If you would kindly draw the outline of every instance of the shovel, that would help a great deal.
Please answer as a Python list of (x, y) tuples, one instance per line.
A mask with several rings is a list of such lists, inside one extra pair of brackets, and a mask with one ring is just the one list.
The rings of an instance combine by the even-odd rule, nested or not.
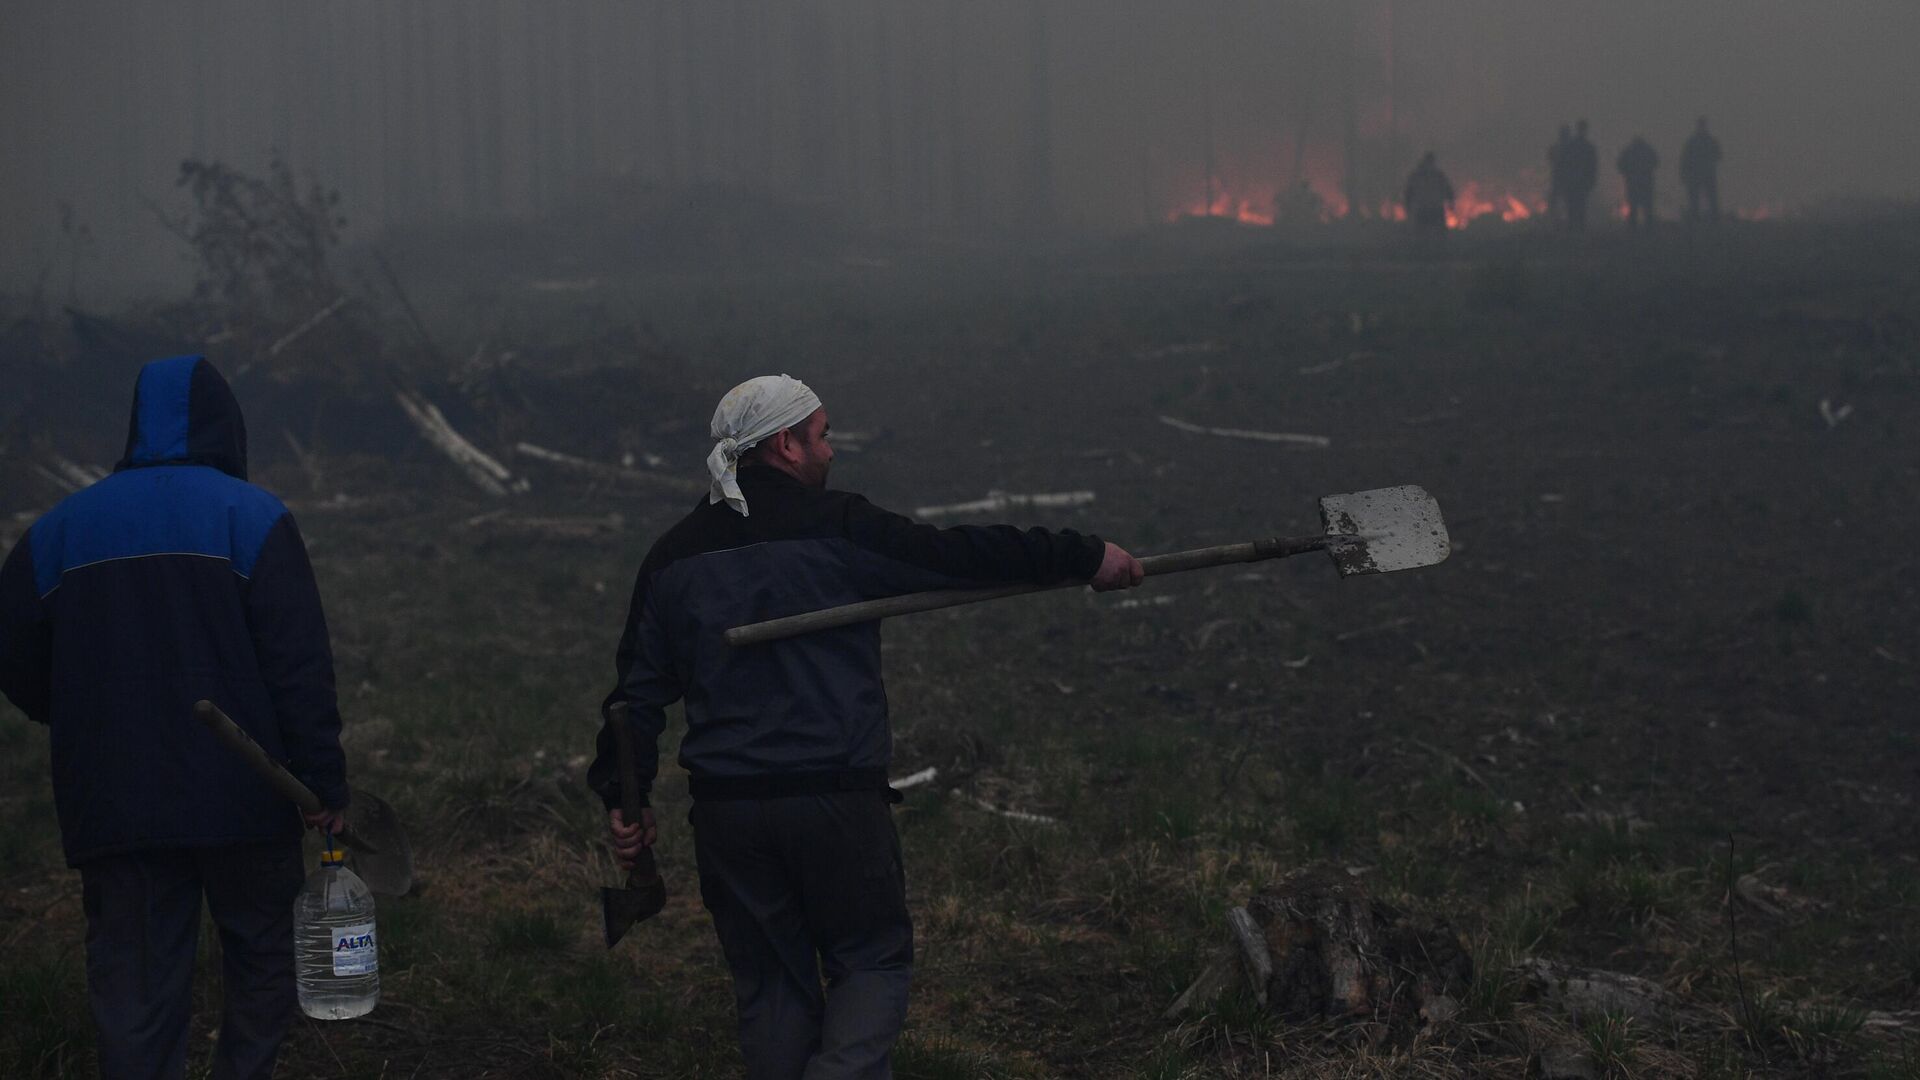
[[(353, 867), (373, 892), (391, 896), (404, 896), (413, 886), (413, 868), (410, 841), (393, 808), (384, 800), (360, 789), (352, 789), (343, 827), (332, 835), (353, 854)], [(324, 809), (315, 793), (269, 756), (265, 750), (216, 705), (204, 699), (194, 705), (195, 715), (218, 740), (237, 753), (284, 796), (308, 814)]]
[[(665, 906), (666, 892), (651, 848), (642, 848), (629, 871), (624, 887), (601, 887), (605, 944), (611, 950), (633, 925), (659, 912)], [(617, 701), (608, 709), (608, 722), (614, 732), (622, 795), (621, 813), (623, 822), (629, 825), (637, 824), (642, 816), (632, 736), (627, 720), (628, 705)]]
[[(1323, 533), (1309, 536), (1273, 538), (1146, 557), (1139, 560), (1148, 575), (1160, 575), (1224, 565), (1288, 557), (1313, 551), (1329, 552), (1341, 577), (1392, 572), (1433, 565), (1444, 561), (1450, 553), (1448, 535), (1437, 503), (1421, 486), (1407, 485), (1323, 497), (1319, 501)], [(731, 628), (723, 635), (730, 646), (745, 646), (866, 621), (1075, 586), (1082, 582), (1069, 582), (1050, 585), (1018, 584), (975, 589), (934, 590), (867, 601)]]

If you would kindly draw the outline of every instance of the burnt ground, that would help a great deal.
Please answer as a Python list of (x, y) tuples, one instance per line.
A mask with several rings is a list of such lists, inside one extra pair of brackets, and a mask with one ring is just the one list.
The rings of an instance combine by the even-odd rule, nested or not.
[[(424, 886), (384, 908), (382, 1024), (300, 1025), (287, 1051), (293, 1075), (734, 1075), (727, 990), (697, 899), (673, 769), (663, 783), (670, 909), (609, 958), (598, 953), (592, 886), (611, 878), (580, 776), (633, 568), (686, 496), (552, 471), (506, 452), (517, 438), (603, 461), (654, 453), (697, 477), (710, 403), (739, 377), (780, 370), (808, 379), (847, 438), (832, 479), (901, 511), (1007, 492), (1095, 491), (1090, 506), (1003, 517), (1089, 529), (1143, 554), (1314, 530), (1318, 495), (1418, 482), (1444, 507), (1455, 554), (1428, 571), (1341, 581), (1321, 557), (1169, 577), (1117, 598), (1071, 592), (895, 620), (886, 638), (899, 774), (938, 765), (940, 783), (913, 793), (899, 816), (922, 939), (902, 1076), (1518, 1075), (1538, 1053), (1540, 1017), (1498, 973), (1526, 953), (1656, 978), (1702, 1011), (1672, 1029), (1569, 1027), (1616, 1075), (1914, 1075), (1916, 1051), (1865, 1019), (1920, 1005), (1920, 833), (1917, 828), (1920, 543), (1920, 224), (1886, 222), (1586, 239), (1488, 231), (1422, 251), (1389, 239), (1182, 232), (1035, 257), (901, 251), (693, 273), (493, 269), (485, 259), (413, 281), (414, 299), (444, 355), (474, 359), (432, 386), (455, 419), (535, 484), (510, 503), (480, 495), (365, 396), (318, 411), (272, 406), (254, 425), (265, 477), (300, 513), (330, 607), (355, 774), (415, 821)], [(1459, 1024), (1357, 1049), (1324, 1025), (1283, 1025), (1236, 999), (1179, 1024), (1159, 1014), (1204, 962), (1225, 907), (1287, 867), (1322, 858), (1347, 866), (1394, 903), (1453, 921), (1474, 948), (1481, 984)], [(60, 867), (39, 732), (7, 722), (0, 869), (7, 923), (6, 1012), (43, 1017), (0, 1044), (11, 1074), (87, 1060), (75, 877)], [(17, 437), (0, 511), (43, 509), (58, 493), (20, 469), (29, 440)], [(1325, 450), (1187, 434), (1160, 421), (1328, 436)], [(1757, 877), (1772, 910), (1739, 904), (1739, 981), (1727, 930), (1728, 870)], [(124, 420), (65, 434), (68, 457), (107, 463)], [(260, 431), (296, 429), (321, 463), (316, 479)], [(271, 371), (240, 381), (242, 402), (293, 396)], [(621, 516), (566, 537), (525, 518)], [(980, 800), (1059, 818), (1033, 825), (982, 812)], [(43, 370), (52, 385), (98, 366)]]

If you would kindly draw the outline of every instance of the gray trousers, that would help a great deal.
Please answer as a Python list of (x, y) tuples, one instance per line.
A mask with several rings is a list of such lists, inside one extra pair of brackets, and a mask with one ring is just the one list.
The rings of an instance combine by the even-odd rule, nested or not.
[(203, 894), (220, 936), (223, 971), (223, 1011), (211, 1074), (217, 1080), (269, 1077), (296, 1006), (291, 906), (303, 882), (301, 848), (297, 841), (230, 847), (142, 851), (103, 858), (80, 865), (87, 930), (86, 946), (89, 1000), (98, 1038), (100, 1074), (107, 1079), (185, 1077), (193, 976)]
[(914, 952), (899, 846), (886, 791), (852, 791), (818, 795), (696, 802), (691, 811), (702, 898), (711, 915), (734, 982), (741, 1045), (749, 1080), (891, 1080), (890, 1052), (904, 1021)]

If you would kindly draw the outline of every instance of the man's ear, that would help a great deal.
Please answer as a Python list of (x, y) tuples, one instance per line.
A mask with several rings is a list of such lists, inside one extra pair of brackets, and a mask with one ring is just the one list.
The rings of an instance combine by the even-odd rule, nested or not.
[(766, 448), (769, 457), (776, 460), (786, 460), (790, 454), (792, 442), (792, 434), (790, 429), (782, 429), (763, 440), (760, 445)]

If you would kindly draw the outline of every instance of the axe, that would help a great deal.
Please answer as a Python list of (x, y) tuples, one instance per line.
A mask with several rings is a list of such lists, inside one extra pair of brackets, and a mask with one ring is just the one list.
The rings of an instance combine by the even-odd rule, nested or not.
[[(601, 894), (605, 939), (608, 948), (612, 949), (632, 926), (663, 910), (666, 893), (651, 847), (640, 849), (623, 887), (602, 887)], [(628, 726), (628, 705), (618, 701), (608, 708), (608, 722), (614, 733), (621, 790), (621, 817), (628, 826), (638, 824), (642, 816), (632, 734)]]

